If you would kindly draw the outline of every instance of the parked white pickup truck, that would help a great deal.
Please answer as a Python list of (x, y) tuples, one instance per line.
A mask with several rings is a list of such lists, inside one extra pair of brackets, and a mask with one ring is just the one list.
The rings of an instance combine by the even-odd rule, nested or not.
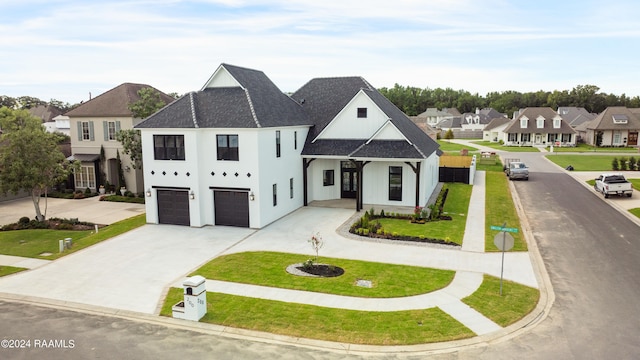
[(625, 195), (628, 197), (632, 197), (633, 189), (632, 184), (625, 179), (624, 175), (620, 174), (603, 174), (596, 178), (594, 186), (595, 190), (602, 193), (605, 198), (607, 198), (611, 195), (618, 195), (620, 196)]

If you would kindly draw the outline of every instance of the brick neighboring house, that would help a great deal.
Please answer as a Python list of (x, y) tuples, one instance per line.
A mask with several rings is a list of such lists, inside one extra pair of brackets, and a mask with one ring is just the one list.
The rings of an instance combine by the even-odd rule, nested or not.
[(618, 107), (608, 107), (594, 119), (579, 125), (577, 128), (585, 142), (590, 145), (605, 146), (612, 146), (616, 147), (629, 146), (638, 147), (638, 135), (640, 131), (640, 109), (636, 108)]
[[(141, 99), (137, 91), (149, 87), (159, 92), (163, 101), (167, 104), (174, 102), (174, 98), (146, 84), (124, 83), (86, 102), (65, 114), (69, 119), (72, 155), (69, 159), (81, 161), (81, 170), (75, 173), (75, 189), (84, 189), (89, 188), (95, 191), (101, 185), (108, 183), (115, 185), (119, 184), (119, 171), (117, 163), (118, 152), (121, 160), (121, 168), (126, 184), (127, 190), (137, 193), (144, 192), (142, 171), (134, 168), (130, 157), (124, 153), (122, 146), (116, 139), (116, 133), (120, 130), (131, 129), (144, 119), (135, 118), (128, 105)], [(101, 159), (101, 148), (104, 148), (104, 163)]]

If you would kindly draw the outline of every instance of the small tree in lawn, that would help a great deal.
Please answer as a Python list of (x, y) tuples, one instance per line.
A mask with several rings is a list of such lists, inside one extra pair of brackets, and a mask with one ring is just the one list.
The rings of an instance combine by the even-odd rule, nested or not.
[(612, 161), (612, 170), (617, 171), (619, 170), (619, 165), (618, 160), (615, 156)]
[(318, 261), (319, 251), (323, 246), (324, 242), (319, 232), (317, 232), (309, 239), (309, 243), (310, 243), (316, 255), (314, 261), (316, 262)]
[(454, 135), (452, 129), (450, 129), (445, 133), (444, 137), (447, 141), (448, 140), (454, 139)]

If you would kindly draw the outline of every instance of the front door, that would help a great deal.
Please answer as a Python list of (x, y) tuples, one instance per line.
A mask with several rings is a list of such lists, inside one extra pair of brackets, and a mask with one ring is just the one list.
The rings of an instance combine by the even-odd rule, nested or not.
[(628, 137), (628, 143), (626, 143), (630, 146), (636, 146), (638, 143), (638, 132), (629, 132)]
[(536, 134), (535, 137), (535, 142), (536, 144), (540, 144), (541, 142), (541, 136), (540, 134)]
[(357, 184), (357, 178), (358, 174), (354, 164), (350, 161), (341, 161), (341, 198), (356, 198)]

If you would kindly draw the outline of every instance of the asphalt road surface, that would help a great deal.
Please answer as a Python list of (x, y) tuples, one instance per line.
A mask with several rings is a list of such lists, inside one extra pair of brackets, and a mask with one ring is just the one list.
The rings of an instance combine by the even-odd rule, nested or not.
[[(554, 287), (555, 302), (547, 318), (528, 332), (520, 336), (484, 346), (462, 349), (454, 353), (414, 356), (404, 354), (380, 356), (374, 358), (440, 359), (636, 359), (640, 356), (640, 227), (617, 212), (607, 202), (616, 198), (604, 201), (537, 154), (519, 154), (530, 166), (531, 180), (514, 183)], [(361, 357), (308, 349), (214, 336), (133, 321), (0, 301), (0, 339), (32, 339), (32, 347), (28, 349), (0, 349), (0, 359), (155, 359), (178, 358), (217, 359), (357, 359)], [(73, 340), (73, 348), (33, 348), (33, 339), (50, 340)]]

